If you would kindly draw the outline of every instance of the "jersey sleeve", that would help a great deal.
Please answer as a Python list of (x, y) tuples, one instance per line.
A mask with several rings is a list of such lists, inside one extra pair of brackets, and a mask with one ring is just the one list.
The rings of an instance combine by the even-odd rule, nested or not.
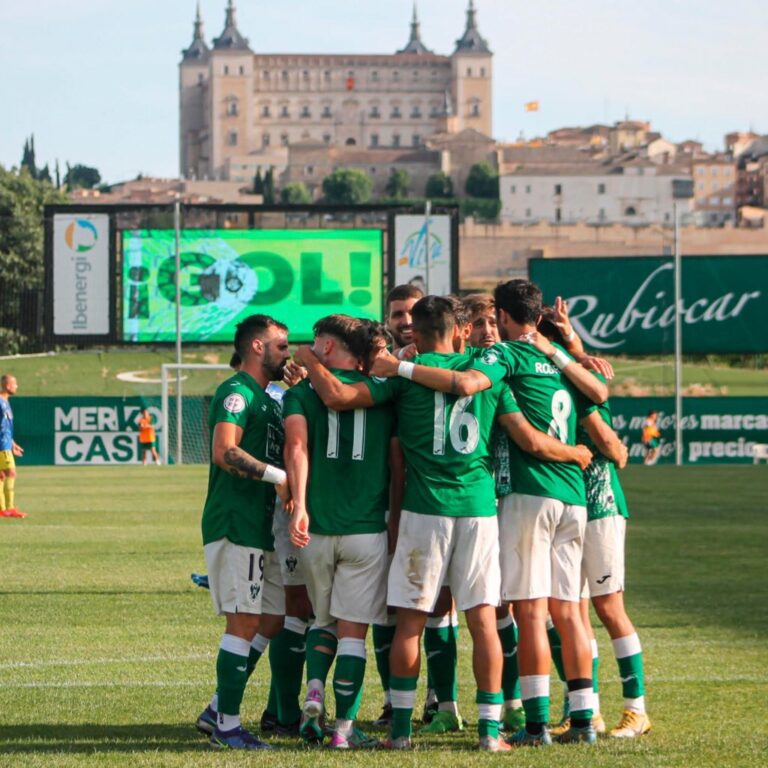
[(282, 412), (284, 419), (291, 415), (298, 415), (307, 416), (306, 410), (302, 393), (297, 385), (287, 391), (283, 397), (282, 406), (283, 410)]
[(230, 387), (228, 391), (222, 397), (218, 398), (214, 406), (214, 419), (215, 423), (232, 423), (245, 429), (248, 419), (248, 411), (253, 398), (253, 392), (246, 386), (240, 385), (235, 387)]
[(497, 407), (496, 414), (497, 417), (505, 414), (522, 412), (513, 393), (510, 388), (505, 382), (498, 385), (500, 388), (500, 395)]
[(497, 384), (505, 379), (509, 373), (508, 356), (507, 351), (502, 344), (497, 344), (492, 347), (485, 349), (478, 349), (474, 355), (471, 363), (468, 367), (468, 370), (476, 370), (484, 374), (490, 380), (493, 385)]
[(370, 392), (375, 405), (390, 402), (396, 398), (405, 380), (399, 377), (386, 378), (373, 377), (364, 379), (364, 381)]

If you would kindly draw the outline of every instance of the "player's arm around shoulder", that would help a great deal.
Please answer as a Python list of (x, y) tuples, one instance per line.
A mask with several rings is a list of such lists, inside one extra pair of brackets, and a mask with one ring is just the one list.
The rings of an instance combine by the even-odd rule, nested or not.
[(617, 434), (603, 419), (596, 408), (580, 420), (582, 425), (600, 453), (614, 463), (618, 468), (623, 469), (626, 465), (628, 458), (628, 449), (621, 441)]
[(309, 379), (315, 391), (327, 408), (338, 411), (342, 411), (371, 407), (375, 404), (366, 383), (345, 384), (332, 374), (330, 370), (323, 365), (308, 345), (298, 347), (294, 358), (296, 362), (307, 370)]

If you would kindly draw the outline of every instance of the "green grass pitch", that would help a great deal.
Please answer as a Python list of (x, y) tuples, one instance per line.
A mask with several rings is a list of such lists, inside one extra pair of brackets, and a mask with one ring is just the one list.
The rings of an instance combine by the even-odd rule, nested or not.
[[(768, 762), (768, 588), (767, 584), (768, 520), (765, 507), (768, 467), (630, 468), (623, 474), (632, 512), (628, 540), (628, 605), (646, 651), (647, 699), (654, 730), (640, 741), (617, 743), (604, 739), (594, 748), (557, 746), (547, 750), (490, 755), (475, 752), (475, 710), (467, 631), (460, 633), (460, 709), (472, 724), (465, 734), (417, 741), (420, 749), (408, 754), (307, 752), (287, 740), (276, 740), (279, 751), (255, 755), (214, 753), (191, 725), (213, 690), (215, 653), (221, 629), (206, 593), (190, 584), (189, 572), (204, 569), (198, 524), (206, 483), (205, 467), (22, 468), (17, 485), (17, 501), (30, 515), (25, 521), (0, 519), (0, 766), (206, 766), (259, 764), (279, 766), (358, 765), (430, 765), (603, 766), (765, 766)], [(618, 718), (622, 699), (607, 634), (600, 627), (602, 709), (609, 726)], [(265, 701), (268, 664), (259, 665), (243, 702), (246, 725), (258, 719)], [(381, 696), (371, 652), (361, 719), (368, 722), (378, 714)], [(560, 711), (560, 687), (553, 681), (553, 716)]]

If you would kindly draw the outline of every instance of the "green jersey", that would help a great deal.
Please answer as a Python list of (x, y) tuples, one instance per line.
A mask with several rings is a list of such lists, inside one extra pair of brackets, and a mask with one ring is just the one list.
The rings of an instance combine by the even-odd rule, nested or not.
[[(599, 452), (584, 428), (580, 426), (577, 435), (577, 442), (586, 445), (593, 452), (593, 460), (584, 471), (587, 505), (587, 517), (588, 521), (619, 515), (629, 518), (627, 502), (614, 464)], [(609, 402), (600, 405), (591, 404), (586, 413), (597, 411), (602, 419), (608, 426), (612, 427), (612, 417)], [(602, 382), (606, 380), (599, 374), (595, 374)]]
[[(394, 427), (393, 407), (387, 405), (339, 413), (325, 407), (309, 381), (305, 379), (286, 393), (283, 403), (283, 417), (299, 414), (305, 417), (308, 431), (309, 473), (307, 495), (307, 508), (310, 519), (309, 532), (324, 535), (343, 535), (377, 533), (386, 530), (385, 515), (389, 499), (389, 475), (388, 450)], [(366, 380), (365, 376), (357, 371), (332, 369), (332, 373), (342, 382), (350, 384)]]
[[(578, 421), (586, 414), (588, 402), (549, 359), (531, 344), (516, 341), (497, 344), (476, 356), (476, 363), (472, 367), (482, 371), (494, 382), (506, 381), (511, 387), (520, 410), (526, 418), (536, 429), (559, 439), (566, 444), (575, 445)], [(582, 472), (576, 464), (540, 460), (518, 448), (511, 440), (509, 444), (512, 485), (515, 493), (552, 498), (569, 504), (586, 505), (585, 490)]]
[[(209, 474), (208, 492), (202, 519), (203, 544), (226, 538), (234, 544), (272, 551), (274, 547), (272, 528), (275, 499), (275, 489), (273, 484), (232, 475), (211, 462)], [(267, 395), (263, 388), (248, 374), (241, 371), (219, 385), (210, 407), (208, 422), (212, 441), (216, 424), (226, 422), (240, 426), (243, 431), (239, 447), (254, 458), (273, 465), (282, 466), (282, 457), (284, 437), (280, 404)]]
[[(518, 410), (505, 385), (500, 384), (484, 392), (461, 398), (429, 389), (404, 378), (397, 377), (389, 379), (368, 379), (367, 383), (375, 403), (380, 404), (394, 400), (396, 404), (399, 436), (406, 462), (406, 483), (403, 508), (416, 513), (455, 517), (490, 516), (496, 514), (495, 493), (490, 452), (490, 439), (497, 412), (506, 413)], [(464, 354), (431, 352), (417, 356), (414, 360), (417, 364), (463, 371), (474, 363)]]

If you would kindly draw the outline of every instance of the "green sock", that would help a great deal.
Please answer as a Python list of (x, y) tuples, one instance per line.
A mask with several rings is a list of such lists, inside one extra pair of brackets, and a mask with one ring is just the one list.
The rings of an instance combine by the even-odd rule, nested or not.
[(435, 692), (438, 702), (448, 702), (457, 700), (456, 672), (457, 668), (457, 651), (456, 634), (453, 627), (449, 624), (444, 626), (430, 626), (430, 621), (439, 622), (446, 621), (442, 616), (440, 619), (429, 618), (424, 633), (424, 644), (427, 660), (427, 667), (430, 686)]
[(566, 678), (562, 655), (562, 646), (560, 637), (554, 625), (548, 623), (547, 632), (553, 662), (556, 668), (559, 678), (562, 682), (566, 682)]
[(383, 690), (388, 693), (390, 686), (390, 670), (389, 659), (392, 642), (395, 632), (396, 626), (380, 625), (373, 625), (372, 630), (372, 635), (376, 664)]
[(276, 718), (278, 713), (275, 683), (274, 677), (271, 678), (268, 700), (265, 710), (268, 713), (272, 715)]
[(599, 669), (599, 657), (596, 640), (591, 640), (592, 654), (592, 670), (593, 690), (596, 695), (599, 691), (598, 675)]
[(404, 737), (410, 738), (412, 730), (412, 717), (418, 680), (418, 676), (408, 677), (400, 677), (390, 674), (390, 688), (393, 711), (391, 737), (393, 739)]
[(498, 739), (501, 714), (501, 706), (503, 702), (503, 695), (501, 691), (495, 692), (480, 691), (478, 688), (476, 696), (476, 702), (478, 705), (478, 733), (481, 738), (486, 736)]
[(532, 733), (549, 721), (549, 704), (550, 682), (549, 675), (521, 675), (520, 680), (522, 700), (526, 718), (526, 728)]
[(226, 634), (222, 638), (219, 649), (216, 668), (217, 676), (218, 710), (220, 720), (222, 715), (239, 716), (240, 707), (248, 678), (248, 656), (251, 647), (249, 642), (242, 638)]
[(365, 639), (343, 638), (339, 641), (337, 657), (333, 680), (336, 706), (336, 718), (344, 720), (354, 720), (358, 712), (365, 673), (366, 663)]
[(301, 713), (298, 699), (301, 691), (305, 657), (305, 643), (306, 623), (294, 617), (286, 617), (284, 629), (270, 642), (269, 657), (272, 681), (271, 687), (275, 690), (276, 715), (281, 725), (290, 725), (299, 720)]
[(338, 642), (333, 630), (326, 628), (319, 628), (311, 627), (306, 636), (306, 673), (307, 681), (318, 680), (325, 686), (329, 670), (333, 663), (336, 653)]
[[(517, 655), (517, 648), (518, 632), (517, 627), (512, 618), (497, 621), (497, 630), (501, 642), (503, 657), (502, 688), (505, 702), (521, 698), (519, 678), (519, 671)], [(500, 624), (504, 625), (499, 628)]]
[(269, 643), (268, 639), (258, 633), (251, 642), (250, 647), (247, 665), (247, 676), (249, 679), (264, 651)]
[(613, 640), (614, 652), (616, 656), (622, 685), (622, 692), (625, 700), (644, 698), (644, 675), (642, 650), (637, 633)]

